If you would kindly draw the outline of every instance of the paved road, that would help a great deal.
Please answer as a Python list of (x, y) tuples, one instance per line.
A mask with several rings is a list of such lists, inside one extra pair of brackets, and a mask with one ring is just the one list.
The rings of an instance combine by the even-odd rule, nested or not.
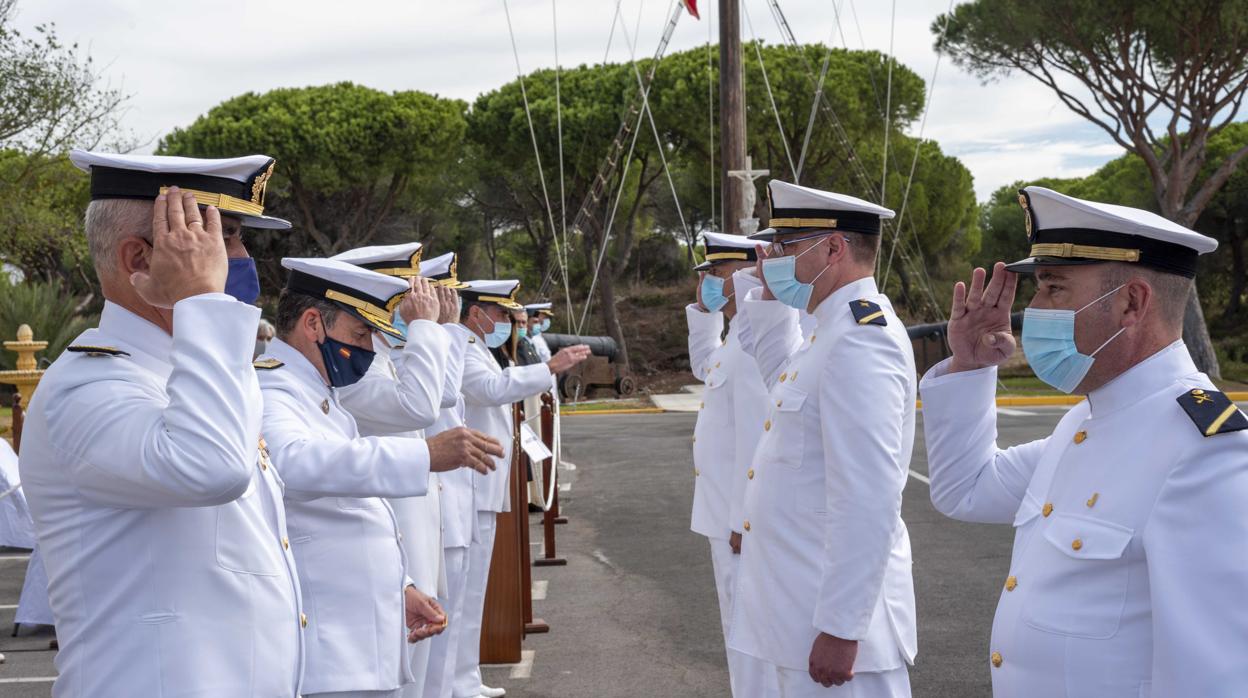
[[(547, 580), (547, 600), (535, 602), (535, 613), (552, 624), (551, 635), (529, 637), (524, 646), (533, 653), (530, 679), (510, 679), (511, 668), (487, 668), (487, 683), (505, 686), (516, 698), (578, 698), (583, 696), (720, 697), (729, 695), (707, 541), (688, 531), (692, 484), (689, 442), (695, 414), (565, 418), (565, 456), (578, 466), (564, 505), (572, 523), (559, 529), (559, 553), (569, 559), (569, 567), (537, 569), (534, 579)], [(920, 634), (920, 655), (911, 675), (916, 698), (972, 698), (989, 695), (988, 633), (993, 611), (1007, 570), (1012, 532), (1005, 527), (965, 524), (949, 520), (932, 509), (926, 484), (912, 476), (906, 489), (903, 511), (912, 539)], [(1001, 444), (1008, 445), (1045, 436), (1065, 410), (1035, 408), (1001, 414)], [(912, 469), (925, 476), (926, 462), (920, 432)]]
[[(487, 667), (486, 682), (505, 686), (514, 698), (685, 698), (718, 698), (729, 695), (707, 543), (687, 529), (692, 493), (690, 441), (695, 414), (577, 417), (565, 418), (565, 456), (578, 467), (562, 476), (571, 487), (562, 497), (571, 524), (559, 528), (558, 553), (570, 561), (567, 567), (537, 568), (535, 613), (551, 624), (551, 634), (529, 637), (524, 646), (531, 662), (519, 667)], [(987, 635), (992, 613), (1007, 567), (1011, 533), (1004, 527), (962, 524), (942, 517), (931, 506), (926, 485), (912, 476), (906, 489), (903, 513), (912, 537), (920, 631), (920, 656), (911, 676), (916, 698), (973, 698), (989, 695)], [(0, 552), (0, 649), (8, 658), (0, 668), (0, 698), (50, 695), (50, 682), (9, 683), (15, 679), (53, 676), (48, 632), (8, 638), (25, 564), (20, 554)], [(1001, 415), (1001, 443), (1012, 444), (1041, 437), (1052, 429), (1063, 410), (1035, 408)], [(912, 468), (919, 474), (927, 473), (920, 433)]]

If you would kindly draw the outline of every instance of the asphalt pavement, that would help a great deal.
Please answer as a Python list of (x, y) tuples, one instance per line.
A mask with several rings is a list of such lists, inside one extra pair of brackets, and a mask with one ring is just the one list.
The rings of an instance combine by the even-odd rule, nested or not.
[[(524, 648), (531, 653), (523, 667), (486, 668), (487, 683), (504, 686), (515, 698), (648, 697), (728, 697), (727, 674), (707, 540), (688, 531), (693, 485), (690, 440), (696, 414), (567, 417), (563, 421), (565, 458), (576, 465), (562, 498), (569, 525), (558, 527), (558, 554), (569, 559), (568, 567), (536, 568), (534, 578), (543, 582), (544, 600), (534, 602), (535, 613), (551, 624), (551, 634), (528, 637)], [(910, 674), (915, 698), (973, 698), (990, 695), (988, 639), (992, 616), (1008, 567), (1013, 532), (1008, 527), (959, 523), (943, 516), (933, 509), (925, 479), (927, 468), (920, 427), (902, 510), (912, 541), (919, 625), (919, 657)], [(1047, 436), (1067, 408), (1004, 409), (1000, 415), (1000, 445), (1007, 446)]]
[[(576, 467), (561, 473), (563, 509), (570, 522), (558, 528), (557, 553), (569, 561), (566, 567), (534, 568), (535, 614), (550, 623), (551, 633), (525, 639), (525, 660), (519, 665), (484, 669), (488, 684), (505, 687), (514, 698), (728, 697), (727, 675), (707, 540), (688, 531), (693, 483), (690, 440), (696, 414), (671, 414), (578, 416), (563, 419), (565, 459)], [(1009, 527), (965, 524), (946, 519), (931, 507), (925, 482), (926, 464), (920, 429), (902, 511), (912, 539), (919, 623), (919, 657), (910, 674), (915, 698), (975, 698), (989, 695), (988, 636), (992, 615), (1008, 566), (1011, 538)], [(0, 665), (0, 698), (50, 696), (54, 652), (48, 649), (50, 628), (25, 629), (18, 638), (8, 637), (28, 557), (22, 551), (0, 551), (0, 649), (7, 661)], [(1064, 407), (1001, 411), (1000, 436), (1003, 447), (1045, 436), (1064, 412)], [(540, 541), (540, 516), (533, 516), (533, 541)]]

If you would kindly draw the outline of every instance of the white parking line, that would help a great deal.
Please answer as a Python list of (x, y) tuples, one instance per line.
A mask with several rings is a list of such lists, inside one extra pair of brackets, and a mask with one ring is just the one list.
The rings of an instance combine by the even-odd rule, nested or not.
[(0, 610), (14, 610), (17, 608), (17, 604), (0, 604)]
[(930, 486), (930, 479), (926, 476), (911, 469), (909, 471), (909, 475), (919, 481)]
[(0, 684), (33, 683), (50, 683), (55, 681), (57, 677), (15, 677), (13, 678), (0, 678)]
[(547, 598), (548, 584), (548, 580), (534, 580), (532, 583), (532, 587), (531, 591), (532, 595), (532, 600), (537, 601), (545, 600)]
[(509, 678), (514, 679), (527, 679), (531, 677), (532, 666), (535, 658), (535, 650), (522, 650), (520, 662), (513, 664), (487, 664), (482, 666), (489, 668), (510, 668), (510, 673)]
[(1009, 416), (1037, 416), (1037, 412), (1030, 411), (1011, 408), (999, 407), (997, 409), (997, 413)]
[(522, 657), (519, 663), (512, 666), (509, 679), (528, 679), (531, 675), (535, 654), (535, 650), (522, 650)]
[(559, 492), (569, 492), (572, 488), (571, 483), (564, 483), (559, 486)]
[(30, 557), (30, 554), (16, 554), (14, 555), (0, 555), (0, 562), (5, 561), (29, 561)]

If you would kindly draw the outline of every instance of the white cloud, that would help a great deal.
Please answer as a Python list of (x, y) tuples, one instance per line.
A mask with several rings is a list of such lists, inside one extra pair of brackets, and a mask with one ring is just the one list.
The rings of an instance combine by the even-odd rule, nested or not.
[[(55, 21), (62, 38), (79, 42), (104, 67), (110, 79), (135, 95), (125, 124), (146, 141), (189, 122), (219, 102), (242, 92), (349, 80), (386, 90), (417, 89), (469, 100), (514, 78), (515, 67), (501, 0), (382, 0), (347, 2), (340, 0), (232, 0), (164, 5), (141, 0), (24, 0), (19, 7), (19, 27)], [(1022, 76), (983, 85), (945, 59), (941, 61), (925, 136), (938, 140), (945, 151), (960, 156), (973, 172), (980, 197), (1018, 178), (1085, 173), (1120, 151), (1104, 147), (1110, 139), (1071, 113), (1046, 89)], [(896, 25), (890, 25), (891, 3), (864, 0), (783, 0), (781, 4), (800, 42), (826, 41), (887, 51), (892, 27), (895, 55), (927, 81), (936, 62), (930, 23), (950, 6), (948, 0), (913, 0), (897, 3)], [(558, 1), (560, 59), (566, 66), (603, 60), (615, 0)], [(551, 0), (508, 0), (524, 71), (554, 65)], [(671, 6), (666, 0), (623, 0), (622, 11), (641, 57), (652, 55)], [(682, 17), (669, 52), (703, 45), (716, 17), (716, 0), (700, 0), (703, 22)], [(781, 38), (764, 0), (744, 0), (758, 36), (776, 44)], [(624, 61), (629, 57), (618, 28), (608, 59)], [(1055, 139), (1056, 130), (1070, 135)]]

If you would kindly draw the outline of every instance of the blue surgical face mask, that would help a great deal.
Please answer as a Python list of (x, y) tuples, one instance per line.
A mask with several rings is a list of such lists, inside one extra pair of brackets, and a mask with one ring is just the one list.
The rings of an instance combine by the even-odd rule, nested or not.
[(229, 258), (228, 263), (228, 269), (224, 292), (242, 302), (249, 304), (254, 304), (258, 298), (260, 291), (258, 276), (254, 260), (248, 256), (241, 258)]
[(1120, 286), (1077, 310), (1025, 309), (1022, 337), (1024, 355), (1036, 376), (1056, 389), (1068, 394), (1073, 392), (1084, 379), (1094, 362), (1094, 357), (1127, 328), (1121, 328), (1090, 355), (1079, 353), (1075, 340), (1075, 318), (1078, 313), (1119, 291), (1124, 286)]
[(318, 346), (331, 387), (346, 387), (359, 381), (367, 372), (375, 356), (373, 351), (340, 342), (327, 335)]
[(403, 319), (400, 313), (396, 310), (393, 315), (391, 323), (402, 336), (402, 339), (396, 338), (387, 333), (379, 333), (392, 348), (396, 348), (402, 345), (406, 342), (408, 331), (408, 324)]
[(724, 279), (707, 274), (702, 278), (701, 285), (701, 295), (703, 304), (710, 312), (718, 312), (727, 305), (731, 297), (723, 295), (723, 291), (725, 283)]
[(517, 329), (517, 333), (518, 337), (522, 338), (526, 337), (528, 332), (526, 326), (522, 326)]
[(763, 275), (769, 289), (776, 299), (789, 306), (801, 310), (807, 310), (814, 288), (814, 282), (831, 267), (827, 266), (808, 283), (797, 281), (795, 274), (796, 259), (819, 247), (821, 243), (817, 243), (797, 255), (763, 259), (762, 267)]
[(548, 332), (551, 326), (551, 318), (543, 318), (540, 323), (538, 327), (541, 333)]
[(486, 333), (478, 324), (477, 329), (482, 332), (486, 346), (492, 349), (502, 346), (510, 339), (511, 333), (511, 327), (510, 323), (494, 321), (492, 332)]

